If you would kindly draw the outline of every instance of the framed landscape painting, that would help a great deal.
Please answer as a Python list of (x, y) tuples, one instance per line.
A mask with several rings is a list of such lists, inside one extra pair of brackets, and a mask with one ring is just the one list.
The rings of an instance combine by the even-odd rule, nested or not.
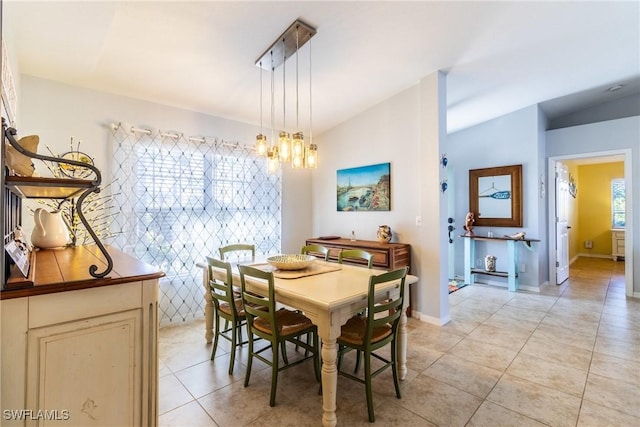
[(337, 211), (390, 211), (390, 163), (379, 164), (339, 170), (337, 172)]

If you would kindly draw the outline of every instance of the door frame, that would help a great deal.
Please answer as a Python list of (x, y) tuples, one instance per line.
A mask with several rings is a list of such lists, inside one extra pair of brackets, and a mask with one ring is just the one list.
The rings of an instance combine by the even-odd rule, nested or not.
[(550, 250), (556, 246), (555, 213), (556, 206), (555, 171), (556, 162), (558, 161), (616, 155), (624, 155), (624, 172), (626, 200), (625, 235), (631, 238), (625, 238), (625, 292), (628, 297), (634, 297), (633, 284), (633, 238), (634, 234), (633, 219), (633, 202), (632, 197), (633, 193), (632, 172), (632, 153), (631, 149), (622, 149), (599, 152), (585, 153), (567, 155), (548, 157), (548, 170), (547, 184), (548, 192), (547, 196), (548, 206), (549, 275), (550, 279), (556, 276), (556, 255), (555, 250)]

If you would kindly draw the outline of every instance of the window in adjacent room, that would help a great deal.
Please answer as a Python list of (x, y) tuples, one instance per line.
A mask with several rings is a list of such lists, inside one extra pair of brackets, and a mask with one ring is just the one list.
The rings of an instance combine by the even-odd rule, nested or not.
[(623, 178), (617, 178), (611, 180), (611, 195), (612, 217), (612, 228), (625, 228), (625, 183)]

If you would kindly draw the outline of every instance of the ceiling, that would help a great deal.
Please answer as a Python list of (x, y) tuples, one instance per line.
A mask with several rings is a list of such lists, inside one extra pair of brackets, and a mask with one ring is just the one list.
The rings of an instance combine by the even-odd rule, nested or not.
[[(21, 73), (74, 85), (191, 110), (253, 124), (260, 124), (260, 69), (253, 63), (297, 17), (318, 29), (311, 42), (313, 126), (314, 134), (321, 133), (419, 82), (424, 77), (441, 69), (447, 76), (447, 126), (450, 133), (540, 102), (544, 111), (555, 117), (614, 99), (640, 92), (640, 2), (478, 2), (367, 2), (278, 2), (162, 1), (80, 2), (3, 0), (3, 32)], [(309, 44), (300, 49), (299, 118), (302, 128), (309, 123)], [(287, 122), (295, 123), (295, 62), (290, 59), (287, 63)], [(275, 70), (275, 125), (280, 128), (282, 117), (281, 70)], [(270, 72), (263, 73), (263, 115), (266, 128), (270, 119)], [(608, 93), (607, 88), (616, 84), (624, 84), (621, 90)]]

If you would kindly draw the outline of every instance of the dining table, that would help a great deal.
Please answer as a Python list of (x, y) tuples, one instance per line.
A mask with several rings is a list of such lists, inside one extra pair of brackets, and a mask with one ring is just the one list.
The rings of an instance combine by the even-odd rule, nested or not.
[[(300, 310), (317, 326), (322, 345), (321, 353), (322, 359), (321, 379), (322, 383), (323, 411), (322, 426), (333, 426), (337, 425), (336, 405), (338, 370), (337, 371), (337, 339), (341, 333), (341, 326), (345, 324), (349, 318), (366, 308), (368, 295), (370, 276), (383, 274), (387, 270), (371, 269), (356, 265), (345, 264), (316, 260), (308, 267), (300, 271), (279, 270), (262, 260), (255, 259), (232, 263), (233, 286), (240, 287), (240, 276), (236, 265), (243, 264), (274, 272), (275, 299), (278, 303)], [(397, 360), (399, 377), (403, 381), (406, 377), (407, 322), (406, 309), (409, 303), (408, 285), (418, 281), (418, 277), (408, 274), (405, 281), (405, 297), (398, 332)], [(210, 342), (213, 336), (213, 303), (209, 288), (209, 270), (206, 263), (197, 263), (203, 270), (203, 280), (206, 302), (205, 308), (206, 340)], [(376, 301), (382, 301), (399, 292), (399, 281), (390, 282), (376, 293)], [(268, 290), (267, 282), (257, 280), (246, 280), (247, 291), (265, 295)], [(221, 270), (213, 269), (214, 278), (226, 280), (226, 274)]]

